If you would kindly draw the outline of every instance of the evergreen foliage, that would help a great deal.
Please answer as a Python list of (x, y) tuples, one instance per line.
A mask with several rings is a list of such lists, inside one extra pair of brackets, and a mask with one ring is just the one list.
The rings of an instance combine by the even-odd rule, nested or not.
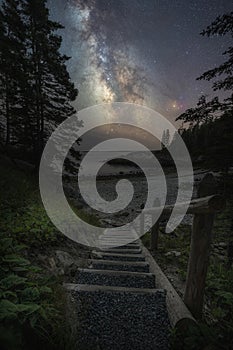
[(27, 0), (20, 1), (16, 0), (4, 0), (0, 13), (1, 20), (0, 31), (0, 99), (2, 106), (0, 114), (1, 128), (1, 141), (8, 151), (11, 147), (16, 146), (32, 154), (35, 165), (37, 166), (47, 138), (55, 127), (68, 117), (74, 114), (75, 110), (71, 103), (76, 99), (78, 92), (71, 80), (66, 65), (69, 57), (60, 53), (62, 38), (56, 33), (63, 28), (60, 24), (49, 19), (49, 12), (46, 6), (46, 0), (37, 0), (33, 1)]
[[(189, 123), (189, 129), (183, 130), (182, 135), (192, 155), (197, 156), (203, 155), (209, 165), (213, 168), (224, 170), (226, 173), (233, 164), (233, 146), (232, 142), (233, 136), (233, 125), (232, 121), (233, 105), (233, 96), (232, 92), (233, 82), (233, 46), (231, 46), (222, 54), (228, 58), (218, 67), (209, 70), (201, 75), (197, 80), (213, 80), (212, 91), (224, 91), (226, 96), (221, 102), (218, 96), (208, 101), (206, 96), (201, 96), (195, 108), (191, 108), (179, 116), (176, 120), (181, 120), (185, 123)], [(232, 39), (233, 35), (233, 12), (218, 17), (215, 21), (202, 32), (201, 35), (210, 36), (220, 36), (229, 35)]]

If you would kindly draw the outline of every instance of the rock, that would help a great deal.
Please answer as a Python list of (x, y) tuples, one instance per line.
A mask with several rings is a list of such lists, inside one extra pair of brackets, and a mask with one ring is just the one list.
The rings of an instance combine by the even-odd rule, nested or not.
[(57, 275), (60, 276), (64, 276), (65, 274), (65, 272), (63, 268), (58, 268), (56, 272)]
[(86, 259), (84, 259), (80, 257), (75, 257), (73, 258), (69, 253), (65, 251), (64, 251), (59, 250), (55, 251), (57, 262), (57, 268), (52, 272), (58, 276), (63, 275), (64, 275), (70, 278), (74, 277), (76, 275), (78, 266), (79, 267), (85, 267), (86, 265)]
[(50, 266), (49, 266), (52, 271), (55, 271), (57, 268), (54, 258), (48, 258), (48, 261)]
[(97, 251), (93, 251), (95, 252), (92, 252), (92, 254), (95, 258), (96, 259), (97, 258), (102, 259), (102, 253)]
[(225, 249), (227, 248), (227, 243), (223, 242), (221, 242), (217, 244), (217, 246)]
[(168, 252), (164, 255), (166, 256), (170, 256), (175, 255), (173, 256), (177, 257), (181, 256), (181, 252), (175, 251), (171, 251), (169, 252)]
[(68, 268), (72, 266), (72, 265), (76, 263), (75, 262), (71, 255), (68, 253), (64, 251), (57, 250), (55, 253), (57, 258), (59, 262), (64, 268)]

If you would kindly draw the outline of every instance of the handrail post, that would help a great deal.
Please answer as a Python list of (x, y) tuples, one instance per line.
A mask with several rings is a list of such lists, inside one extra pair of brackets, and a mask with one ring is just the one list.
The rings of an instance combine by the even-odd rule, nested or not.
[[(202, 315), (204, 296), (205, 283), (209, 261), (210, 250), (211, 246), (213, 222), (214, 222), (214, 213), (209, 213), (207, 214), (195, 214), (193, 219), (191, 244), (186, 284), (184, 296), (184, 301), (187, 306), (195, 318), (200, 319)], [(216, 191), (216, 182), (212, 174), (207, 174), (203, 179), (199, 186), (198, 193), (198, 197), (209, 195)]]
[(212, 230), (214, 219), (214, 214), (195, 214), (193, 220), (191, 243), (191, 247), (189, 259), (188, 269), (185, 292), (184, 297), (184, 301), (187, 306), (195, 318), (200, 319), (202, 315), (202, 312), (204, 296), (205, 283), (209, 261), (210, 250), (211, 246), (212, 234)]
[[(150, 246), (151, 250), (157, 250), (158, 248), (159, 229), (159, 217), (157, 221), (155, 224), (154, 224), (151, 230), (151, 239)], [(160, 199), (158, 198), (156, 198), (154, 202), (154, 207), (159, 207), (160, 205)]]

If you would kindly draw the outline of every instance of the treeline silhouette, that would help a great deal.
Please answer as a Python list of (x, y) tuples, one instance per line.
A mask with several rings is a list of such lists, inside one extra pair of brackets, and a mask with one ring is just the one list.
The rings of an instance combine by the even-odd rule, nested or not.
[(9, 155), (17, 154), (33, 162), (37, 167), (46, 141), (52, 130), (66, 118), (76, 112), (71, 103), (76, 99), (78, 92), (71, 80), (66, 65), (69, 57), (60, 53), (62, 38), (56, 31), (63, 29), (62, 25), (50, 20), (46, 0), (4, 0), (0, 10), (0, 133), (1, 150)]
[[(224, 171), (226, 174), (233, 163), (233, 82), (233, 46), (229, 46), (223, 53), (225, 60), (220, 66), (211, 69), (203, 74), (197, 80), (202, 80), (213, 81), (212, 88), (214, 92), (222, 92), (225, 96), (222, 100), (217, 96), (208, 101), (207, 96), (201, 96), (195, 108), (191, 108), (177, 118), (187, 125), (187, 128), (181, 128), (179, 131), (194, 159), (202, 157), (206, 164), (212, 168)], [(233, 12), (220, 16), (201, 33), (201, 35), (208, 36), (218, 36), (223, 37), (227, 34), (232, 40), (233, 36)]]

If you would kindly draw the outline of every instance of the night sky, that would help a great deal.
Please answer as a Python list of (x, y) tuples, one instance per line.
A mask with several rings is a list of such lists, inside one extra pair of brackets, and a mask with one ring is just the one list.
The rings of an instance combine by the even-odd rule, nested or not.
[(132, 102), (143, 104), (156, 110), (172, 121), (180, 114), (188, 108), (195, 105), (200, 95), (205, 94), (211, 95), (211, 83), (196, 80), (203, 72), (218, 65), (224, 60), (222, 53), (227, 48), (230, 41), (229, 37), (216, 37), (210, 38), (204, 37), (198, 34), (219, 15), (230, 11), (233, 7), (230, 1), (224, 0), (220, 1), (212, 0), (200, 1), (172, 0), (50, 0), (48, 2), (52, 17), (64, 25), (62, 51), (72, 57), (68, 64), (72, 79), (78, 88), (80, 92), (76, 105), (79, 110), (97, 103), (117, 101)]

